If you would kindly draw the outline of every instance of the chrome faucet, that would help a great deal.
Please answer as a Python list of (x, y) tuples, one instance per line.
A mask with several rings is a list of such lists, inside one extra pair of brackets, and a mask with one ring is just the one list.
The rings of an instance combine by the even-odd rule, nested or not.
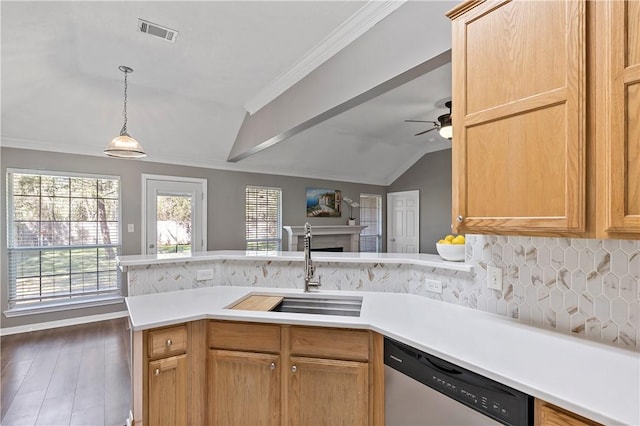
[(314, 276), (315, 272), (315, 268), (311, 259), (311, 227), (309, 223), (305, 223), (304, 231), (304, 257), (305, 265), (304, 282), (305, 286), (304, 288), (304, 292), (309, 292), (311, 286), (316, 288), (320, 287), (320, 278), (317, 279), (317, 281), (313, 281)]

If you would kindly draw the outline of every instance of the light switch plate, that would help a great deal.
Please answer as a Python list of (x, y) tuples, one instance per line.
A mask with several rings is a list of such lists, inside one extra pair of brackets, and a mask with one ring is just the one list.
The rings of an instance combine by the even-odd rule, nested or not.
[(503, 289), (502, 268), (494, 266), (487, 266), (487, 288), (502, 291)]
[(134, 224), (128, 224), (127, 227), (128, 232), (130, 233), (134, 232)]

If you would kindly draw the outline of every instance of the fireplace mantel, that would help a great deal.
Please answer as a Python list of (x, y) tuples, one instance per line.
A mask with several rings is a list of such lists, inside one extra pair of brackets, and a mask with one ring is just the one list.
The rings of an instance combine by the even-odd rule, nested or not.
[[(360, 231), (367, 226), (357, 225), (317, 225), (312, 227), (312, 246), (317, 247), (318, 242), (327, 247), (342, 246), (344, 251), (349, 252), (359, 252)], [(288, 247), (289, 251), (299, 251), (298, 245), (302, 249), (302, 240), (304, 236), (304, 225), (298, 226), (283, 226), (288, 235)]]

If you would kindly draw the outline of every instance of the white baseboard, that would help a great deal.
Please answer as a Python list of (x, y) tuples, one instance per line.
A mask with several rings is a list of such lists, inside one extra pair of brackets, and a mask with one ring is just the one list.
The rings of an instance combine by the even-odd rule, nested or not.
[(129, 313), (126, 311), (79, 317), (61, 320), (51, 321), (40, 323), (29, 324), (21, 326), (9, 327), (0, 329), (0, 336), (4, 336), (9, 335), (34, 331), (50, 329), (61, 327), (76, 325), (108, 320), (113, 319), (127, 317)]

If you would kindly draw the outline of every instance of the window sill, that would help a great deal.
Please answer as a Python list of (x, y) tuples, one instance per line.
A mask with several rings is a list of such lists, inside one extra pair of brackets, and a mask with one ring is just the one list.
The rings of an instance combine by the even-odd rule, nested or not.
[(19, 307), (9, 309), (3, 312), (6, 318), (39, 314), (64, 311), (116, 304), (124, 302), (124, 296), (117, 295), (119, 296), (108, 296), (97, 298), (86, 299), (62, 303), (41, 304), (37, 306)]

